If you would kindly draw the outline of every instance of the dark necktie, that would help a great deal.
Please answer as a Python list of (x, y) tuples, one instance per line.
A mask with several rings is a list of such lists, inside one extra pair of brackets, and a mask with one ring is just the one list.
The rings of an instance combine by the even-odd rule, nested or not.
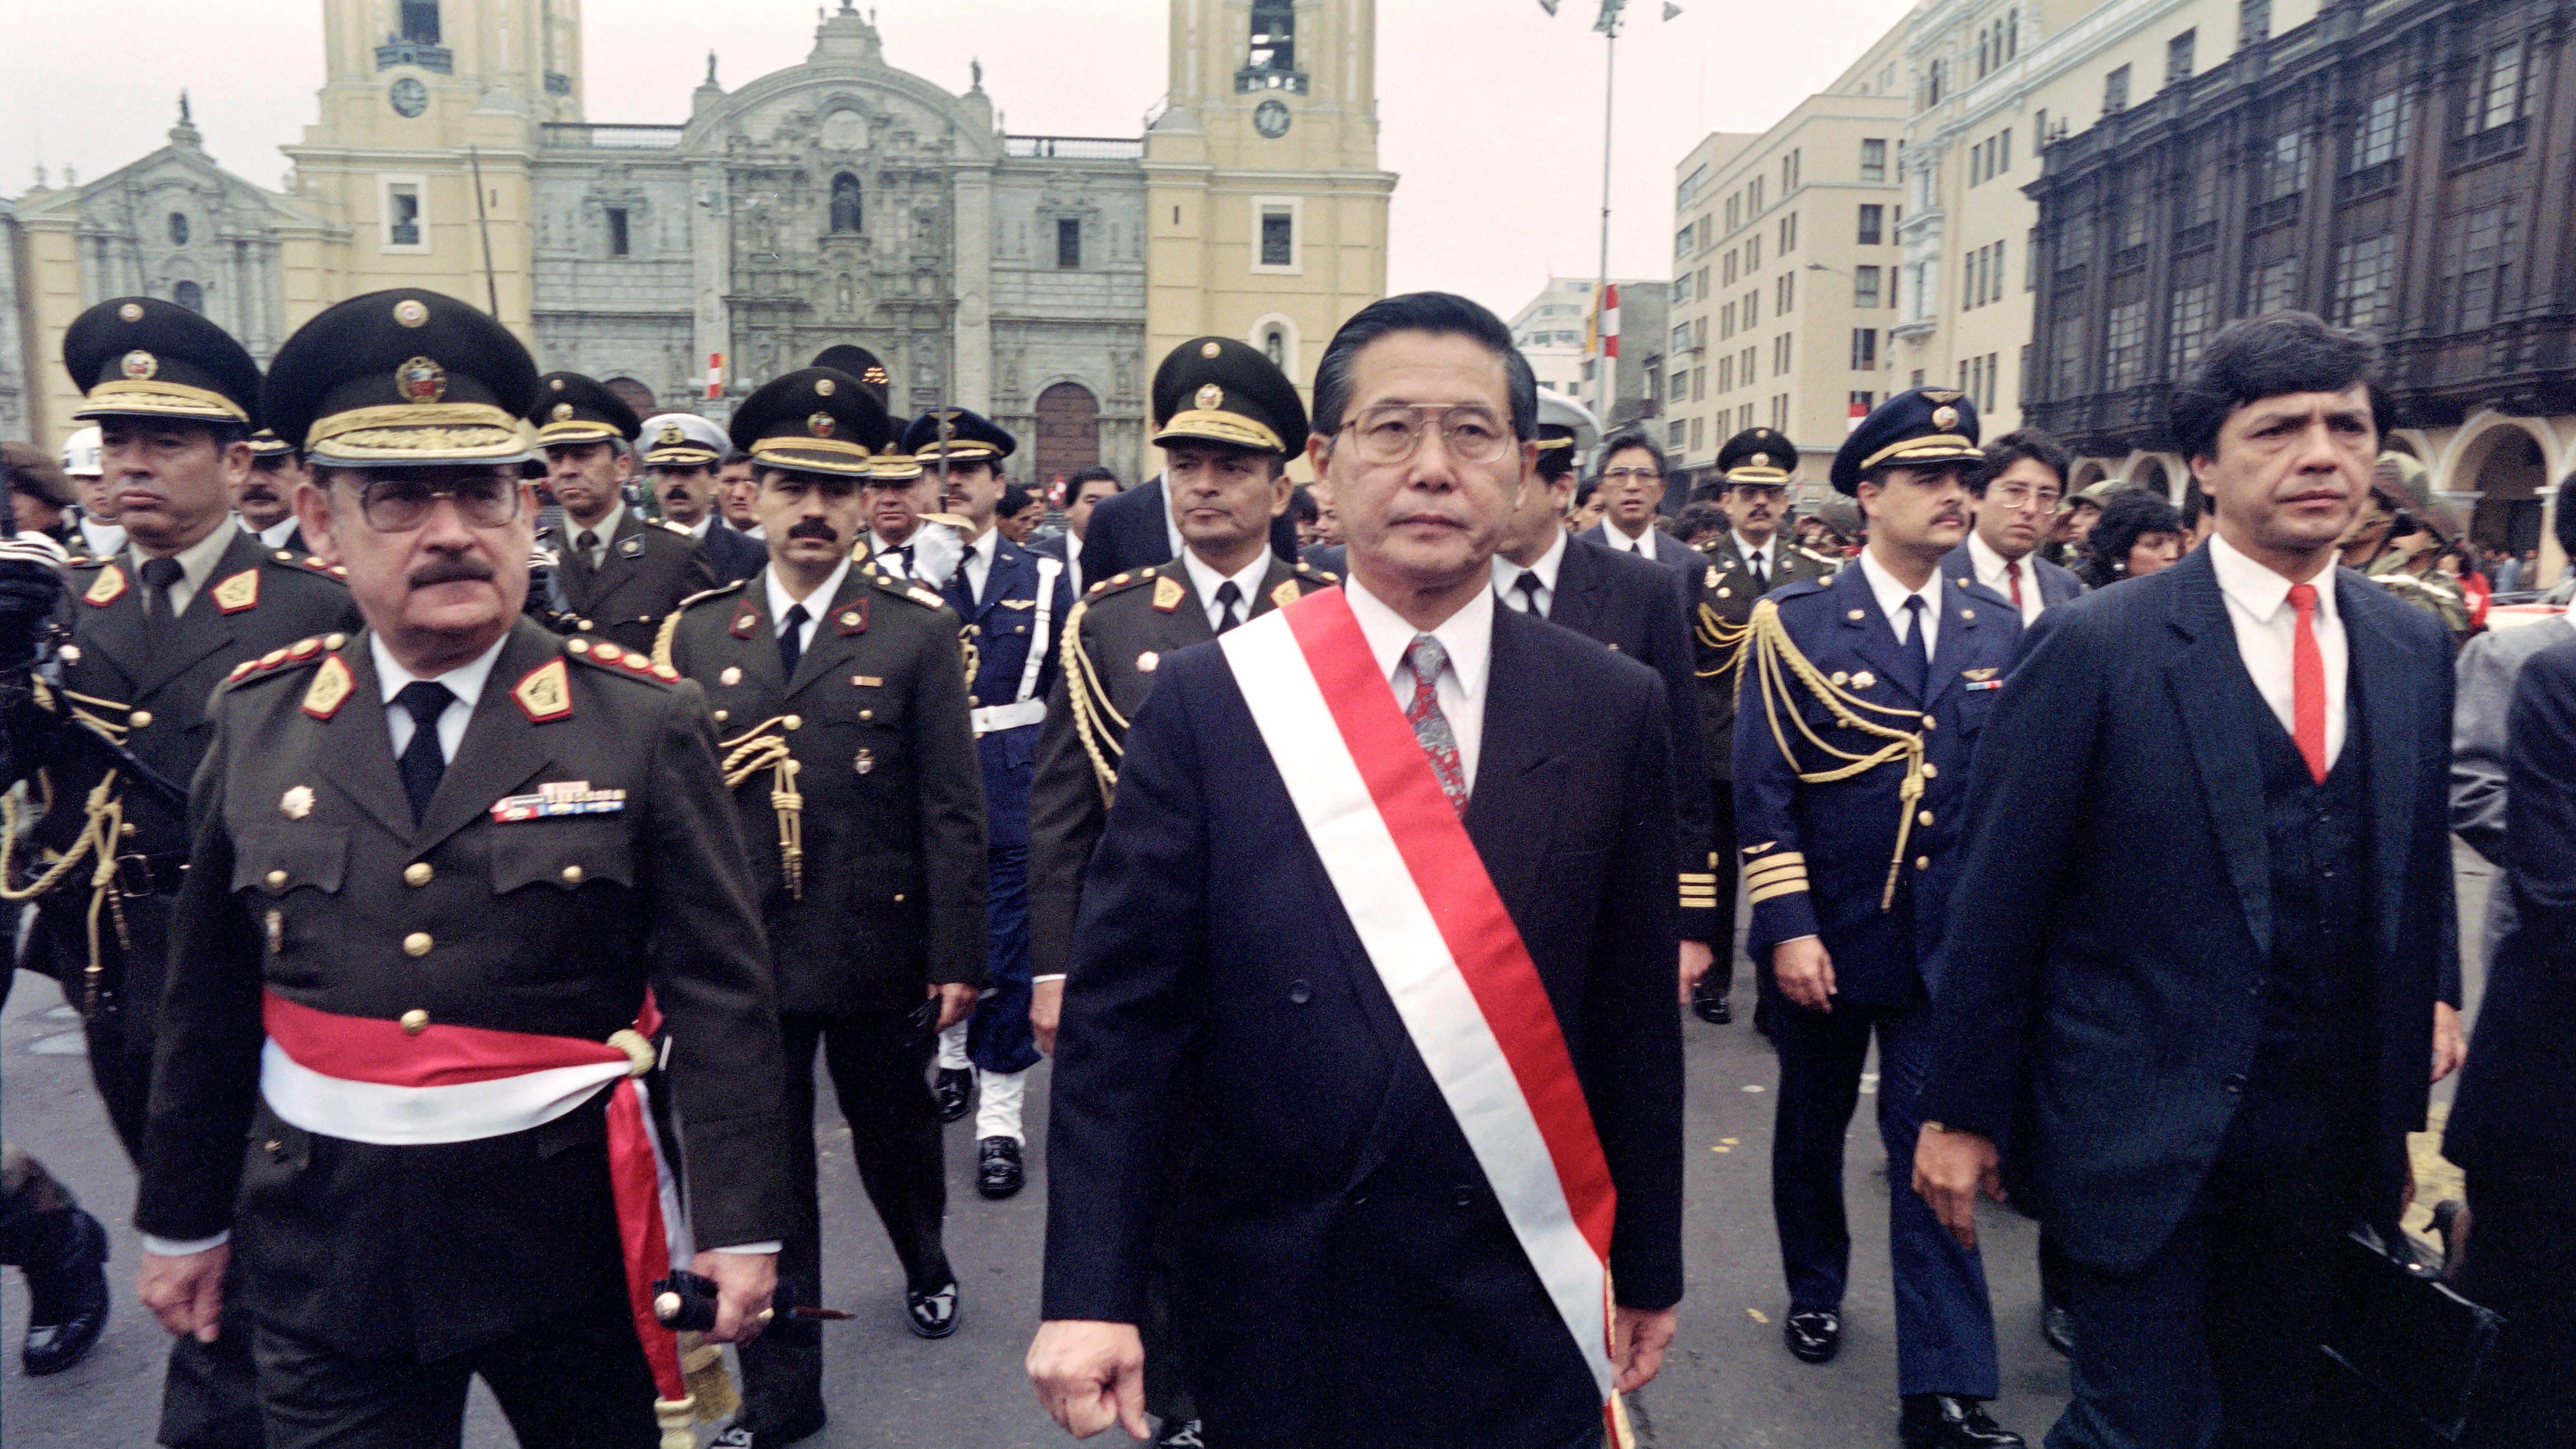
[(599, 537), (595, 530), (585, 529), (577, 537), (576, 546), (586, 567), (597, 569), (601, 561), (597, 556), (600, 542)]
[(1236, 582), (1230, 579), (1221, 583), (1215, 595), (1221, 610), (1221, 616), (1216, 626), (1216, 632), (1221, 635), (1238, 626), (1242, 621), (1238, 608), (1243, 596)]
[(1521, 596), (1518, 606), (1522, 612), (1538, 617), (1547, 617), (1538, 600), (1542, 586), (1534, 571), (1524, 570), (1514, 581), (1513, 590)]
[(1919, 703), (1927, 698), (1930, 675), (1931, 657), (1925, 625), (1924, 601), (1921, 595), (1908, 595), (1905, 605), (1909, 618), (1909, 632), (1904, 651), (1914, 667), (1914, 696)]
[(899, 562), (897, 573), (899, 577), (909, 578), (913, 577), (913, 546), (906, 543), (890, 551)]
[(792, 678), (801, 659), (803, 644), (803, 627), (809, 616), (802, 603), (792, 606), (784, 617), (783, 626), (777, 637), (783, 677)]
[(1760, 550), (1756, 550), (1748, 555), (1747, 562), (1755, 584), (1755, 592), (1757, 596), (1768, 592), (1767, 570), (1765, 566), (1765, 554)]
[(395, 699), (413, 718), (415, 729), (397, 764), (417, 823), (421, 819), (442, 778), (446, 762), (437, 729), (437, 721), (456, 697), (446, 686), (435, 682), (417, 680), (402, 687)]
[(174, 557), (159, 557), (145, 560), (139, 569), (145, 586), (143, 605), (147, 621), (164, 624), (172, 619), (168, 589), (183, 578), (183, 567)]

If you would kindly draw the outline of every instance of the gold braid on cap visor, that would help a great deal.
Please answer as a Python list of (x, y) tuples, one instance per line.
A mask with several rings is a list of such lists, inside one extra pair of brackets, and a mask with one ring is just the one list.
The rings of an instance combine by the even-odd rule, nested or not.
[(1745, 465), (1724, 471), (1723, 477), (1729, 482), (1786, 483), (1791, 474), (1779, 468)]
[(1229, 412), (1193, 409), (1177, 413), (1165, 423), (1153, 441), (1158, 447), (1168, 440), (1194, 438), (1281, 453), (1289, 451), (1277, 434), (1270, 428), (1243, 415)]
[(522, 461), (532, 453), (532, 436), (523, 420), (499, 406), (475, 403), (420, 403), (362, 407), (318, 418), (307, 431), (304, 450), (315, 463), (345, 465)]
[(1561, 448), (1571, 448), (1574, 440), (1570, 437), (1564, 438), (1542, 438), (1536, 441), (1534, 445), (1537, 449), (1544, 451)]
[(71, 414), (75, 421), (118, 416), (162, 416), (249, 422), (249, 414), (243, 407), (217, 391), (160, 379), (113, 379), (88, 390), (83, 406)]
[(787, 469), (862, 477), (871, 475), (872, 451), (863, 445), (839, 439), (788, 435), (759, 439), (748, 450), (756, 462)]
[(899, 453), (888, 452), (875, 457), (864, 471), (863, 477), (894, 481), (909, 481), (923, 476), (926, 471), (916, 457)]
[(646, 451), (642, 458), (647, 466), (662, 465), (700, 466), (718, 461), (722, 455), (702, 444), (696, 442), (656, 447)]
[(943, 455), (952, 461), (976, 461), (986, 457), (998, 457), (1000, 452), (998, 447), (988, 442), (968, 439), (954, 439), (943, 441), (934, 441), (914, 451), (915, 458), (935, 458)]
[(1983, 458), (1983, 453), (1974, 442), (1961, 435), (1953, 434), (1938, 434), (1907, 439), (1880, 450), (1862, 461), (1856, 471), (1865, 471), (1886, 461), (1903, 461), (1910, 458), (1925, 457), (1931, 460), (1966, 459)]
[(584, 419), (548, 423), (537, 429), (537, 441), (540, 446), (563, 445), (620, 439), (626, 435), (610, 423)]

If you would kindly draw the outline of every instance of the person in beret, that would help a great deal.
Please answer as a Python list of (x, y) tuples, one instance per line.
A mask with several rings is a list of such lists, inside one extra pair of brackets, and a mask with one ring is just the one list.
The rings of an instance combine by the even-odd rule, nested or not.
[[(1832, 462), (1832, 483), (1868, 516), (1869, 543), (1857, 562), (1828, 580), (1779, 584), (1753, 611), (1734, 740), (1735, 823), (1750, 905), (1747, 953), (1773, 979), (1763, 1018), (1780, 1061), (1773, 1149), (1773, 1208), (1789, 1296), (1783, 1341), (1798, 1360), (1821, 1364), (1838, 1352), (1850, 1250), (1843, 1191), (1846, 1138), (1873, 1038), (1879, 1054), (1878, 1127), (1890, 1162), (1911, 1162), (1922, 1125), (1915, 1087), (1938, 1045), (1922, 1028), (1929, 958), (1941, 940), (1958, 868), (1977, 832), (1965, 786), (1971, 762), (2020, 634), (2020, 616), (2004, 598), (1939, 566), (1967, 535), (1972, 505), (1962, 474), (1981, 457), (1973, 402), (1950, 389), (1911, 389), (1886, 400), (1852, 431)], [(1911, 1449), (2016, 1449), (2022, 1442), (1983, 1409), (2000, 1392), (1994, 1329), (1981, 1258), (1947, 1231), (1919, 1196), (1891, 1194), (1889, 1230), (1903, 1442)]]
[(557, 556), (551, 579), (559, 627), (609, 640), (630, 651), (648, 652), (663, 620), (686, 598), (715, 585), (715, 571), (692, 531), (676, 523), (653, 523), (625, 506), (624, 489), (634, 470), (633, 442), (642, 426), (628, 403), (602, 384), (578, 374), (558, 371), (542, 377), (536, 403), (529, 413), (545, 463), (547, 486), (563, 509), (563, 526), (539, 533), (538, 544)]
[[(1302, 445), (1298, 438), (1277, 433), (1278, 426), (1292, 419), (1301, 427), (1306, 413), (1295, 386), (1261, 349), (1229, 337), (1198, 337), (1174, 349), (1157, 367), (1149, 393), (1154, 426), (1168, 432), (1179, 422), (1187, 432), (1258, 449), (1293, 453)], [(1180, 557), (1183, 536), (1175, 502), (1160, 476), (1101, 501), (1095, 508), (1084, 539), (1082, 572), (1092, 582), (1146, 566), (1171, 563)], [(1284, 559), (1300, 558), (1294, 523), (1283, 513), (1271, 526), (1271, 549)], [(1227, 400), (1212, 408), (1199, 405), (1200, 394), (1210, 387)]]
[[(907, 1327), (922, 1338), (946, 1338), (960, 1324), (959, 1283), (944, 1249), (945, 1176), (941, 1125), (925, 1077), (935, 1030), (964, 1021), (986, 976), (985, 835), (981, 781), (955, 615), (933, 590), (880, 570), (862, 548), (865, 479), (891, 442), (889, 420), (871, 392), (845, 372), (813, 367), (760, 387), (733, 413), (731, 442), (752, 457), (769, 560), (752, 578), (689, 600), (664, 628), (656, 656), (709, 694), (779, 981), (788, 1121), (782, 1289), (792, 1303), (820, 1302), (822, 1273), (814, 1118), (815, 1057), (821, 1053), (851, 1132), (850, 1154), (905, 1274)], [(822, 1341), (810, 1329), (766, 1337), (742, 1350), (744, 1409), (724, 1442), (780, 1446), (818, 1432), (825, 1422)]]
[(754, 575), (769, 557), (764, 544), (726, 523), (718, 507), (719, 477), (724, 460), (734, 450), (724, 429), (694, 413), (674, 412), (657, 415), (642, 422), (637, 441), (645, 472), (664, 521), (684, 527), (697, 540), (718, 583), (736, 583)]
[(256, 535), (265, 546), (300, 554), (307, 552), (291, 503), (295, 487), (306, 478), (300, 450), (276, 436), (275, 432), (262, 428), (251, 436), (252, 467), (233, 495), (235, 512), (242, 525)]
[[(263, 415), (311, 461), (297, 515), (321, 552), (343, 561), (364, 625), (315, 634), (238, 663), (213, 695), (191, 850), (172, 934), (189, 945), (167, 989), (137, 1200), (140, 1298), (182, 1341), (250, 1344), (268, 1446), (410, 1446), (457, 1441), (471, 1378), (481, 1376), (526, 1442), (651, 1447), (693, 1417), (674, 1342), (636, 1287), (671, 1270), (652, 1180), (649, 1112), (625, 1082), (664, 1062), (650, 1089), (685, 1126), (691, 1269), (716, 1284), (715, 1340), (755, 1335), (768, 1305), (783, 1217), (786, 1153), (775, 997), (742, 846), (699, 690), (604, 640), (558, 637), (521, 617), (532, 545), (535, 367), (508, 329), (454, 298), (408, 287), (360, 296), (318, 313), (282, 345), (262, 395)], [(470, 1062), (475, 1091), (443, 1084)], [(240, 1314), (213, 1312), (226, 1282)]]

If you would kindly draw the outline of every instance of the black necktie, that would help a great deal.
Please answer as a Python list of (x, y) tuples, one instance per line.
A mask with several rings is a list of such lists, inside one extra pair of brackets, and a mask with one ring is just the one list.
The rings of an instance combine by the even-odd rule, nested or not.
[(1238, 626), (1242, 621), (1237, 609), (1242, 599), (1241, 591), (1235, 582), (1229, 579), (1221, 583), (1215, 597), (1220, 606), (1221, 616), (1215, 631), (1221, 635)]
[(1768, 592), (1767, 571), (1764, 565), (1765, 554), (1760, 550), (1755, 550), (1748, 555), (1747, 562), (1754, 579), (1757, 595)]
[(402, 687), (394, 700), (411, 715), (416, 727), (397, 764), (417, 823), (423, 815), (442, 778), (446, 762), (437, 729), (437, 721), (456, 697), (446, 686), (435, 682), (417, 680)]
[(1513, 587), (1521, 596), (1520, 609), (1525, 613), (1539, 617), (1546, 617), (1539, 603), (1539, 595), (1542, 585), (1533, 571), (1525, 570), (1514, 581)]
[(791, 680), (801, 658), (803, 627), (809, 616), (802, 603), (792, 606), (785, 616), (777, 640), (783, 675)]
[(170, 556), (146, 559), (139, 570), (145, 586), (143, 601), (145, 615), (148, 621), (167, 622), (172, 618), (168, 590), (170, 586), (180, 581), (184, 572), (180, 563)]
[(595, 555), (599, 547), (599, 537), (595, 530), (585, 529), (577, 536), (576, 545), (586, 567), (596, 569), (601, 561)]
[(898, 572), (899, 576), (909, 578), (914, 577), (912, 563), (914, 546), (907, 544), (894, 548), (891, 552), (900, 561)]
[(1914, 696), (1919, 703), (1927, 697), (1930, 676), (1931, 656), (1925, 624), (1925, 603), (1921, 595), (1908, 595), (1905, 606), (1910, 620), (1910, 634), (1904, 651), (1914, 666)]

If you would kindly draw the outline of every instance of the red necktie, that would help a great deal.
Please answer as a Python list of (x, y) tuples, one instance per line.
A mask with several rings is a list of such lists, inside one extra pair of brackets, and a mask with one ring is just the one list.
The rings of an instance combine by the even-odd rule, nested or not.
[(2010, 601), (2018, 611), (2022, 607), (2023, 599), (2020, 577), (2020, 560), (2008, 561), (2007, 576)]
[(2296, 613), (2293, 659), (2293, 737), (2316, 783), (2322, 784), (2327, 777), (2325, 673), (2313, 626), (2318, 590), (2310, 583), (2292, 584), (2287, 596)]

